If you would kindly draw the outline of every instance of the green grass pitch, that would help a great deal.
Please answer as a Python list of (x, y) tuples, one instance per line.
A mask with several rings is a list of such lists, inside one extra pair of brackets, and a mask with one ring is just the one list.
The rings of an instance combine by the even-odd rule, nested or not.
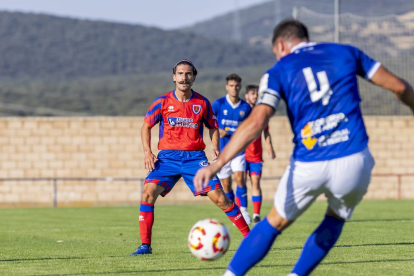
[[(0, 209), (0, 275), (222, 275), (241, 240), (241, 235), (220, 210), (212, 205), (157, 205), (155, 209), (155, 222), (153, 232), (153, 255), (145, 256), (128, 256), (139, 244), (139, 236), (138, 223), (139, 207), (123, 207), (10, 209)], [(356, 210), (352, 219), (346, 224), (341, 237), (335, 247), (312, 275), (414, 275), (414, 201), (364, 201)], [(266, 258), (250, 271), (247, 275), (285, 275), (289, 273), (296, 260), (307, 237), (317, 226), (323, 217), (326, 206), (326, 202), (316, 202), (296, 223), (279, 236)], [(216, 261), (208, 262), (199, 261), (192, 256), (187, 247), (187, 235), (192, 225), (198, 220), (210, 217), (214, 217), (225, 223), (231, 231), (231, 244), (229, 252), (222, 258)], [(267, 212), (272, 204), (264, 204), (263, 211)]]

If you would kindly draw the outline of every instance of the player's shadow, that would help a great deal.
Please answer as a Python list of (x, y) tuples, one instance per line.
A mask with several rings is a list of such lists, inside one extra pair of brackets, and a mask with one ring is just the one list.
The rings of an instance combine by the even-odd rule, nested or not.
[(87, 259), (84, 257), (51, 257), (47, 258), (43, 257), (44, 258), (29, 258), (11, 259), (0, 259), (0, 262), (13, 262), (30, 261), (40, 261), (57, 260), (72, 260), (83, 259)]
[[(381, 246), (390, 246), (390, 245), (394, 246), (403, 245), (401, 246), (410, 245), (414, 245), (414, 242), (402, 242), (400, 243), (379, 243), (361, 244), (342, 245), (336, 245), (333, 247), (337, 248), (341, 248), (358, 247), (362, 247)], [(300, 250), (303, 248), (301, 247), (293, 247), (281, 248), (275, 247), (277, 248), (273, 248), (269, 251), (294, 250)], [(231, 251), (236, 251), (234, 250), (233, 250)]]
[[(362, 244), (342, 245), (335, 245), (334, 247), (338, 248), (343, 247), (360, 247), (379, 246), (387, 246), (394, 245), (392, 246), (401, 245), (414, 245), (414, 242), (404, 242), (400, 243), (380, 243)], [(300, 250), (303, 248), (301, 247), (285, 247), (287, 248), (279, 247), (273, 247), (270, 251), (292, 250)], [(234, 252), (237, 250), (233, 249), (229, 249), (228, 252)]]
[(410, 222), (414, 221), (414, 219), (412, 218), (407, 218), (405, 219), (377, 219), (355, 220), (350, 220), (346, 222), (348, 223), (352, 223), (369, 222), (406, 222)]
[[(357, 220), (359, 219), (353, 220), (349, 220), (345, 223), (355, 223), (374, 222), (413, 222), (414, 220), (413, 218), (402, 218), (398, 219), (365, 219)], [(300, 220), (296, 222), (294, 223), (296, 224), (320, 224), (320, 221), (312, 221)]]
[[(414, 259), (388, 259), (386, 260), (371, 260), (357, 261), (353, 261), (345, 262), (347, 261), (341, 262), (323, 262), (319, 264), (321, 265), (329, 265), (348, 264), (354, 264), (373, 263), (381, 263), (400, 262), (410, 262), (414, 261)], [(269, 267), (267, 268), (276, 267), (284, 267), (289, 266), (287, 267), (291, 267), (295, 264), (290, 264), (292, 265), (257, 265), (257, 267)]]
[[(147, 273), (164, 273), (166, 272), (171, 273), (178, 272), (176, 273), (187, 271), (204, 271), (219, 270), (224, 271), (228, 267), (216, 267), (200, 268), (199, 267), (195, 268), (169, 269), (144, 270), (124, 271), (115, 271), (109, 272), (111, 271), (95, 272), (82, 273), (60, 274), (35, 274), (38, 276), (50, 276), (55, 275), (66, 276), (89, 275), (105, 275), (110, 274), (114, 275), (119, 274), (124, 274)], [(414, 259), (391, 259), (387, 260), (368, 260), (362, 261), (340, 262), (324, 262), (319, 265), (329, 265), (348, 264), (352, 264), (375, 263), (380, 263), (403, 262), (410, 262), (414, 261)], [(271, 265), (257, 265), (256, 267), (270, 268), (277, 267), (291, 267), (295, 264), (291, 264)]]

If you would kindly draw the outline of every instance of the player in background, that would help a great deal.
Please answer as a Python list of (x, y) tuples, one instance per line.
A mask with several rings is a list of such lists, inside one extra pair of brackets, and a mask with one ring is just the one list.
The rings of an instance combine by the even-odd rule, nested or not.
[[(260, 136), (255, 140), (247, 147), (245, 152), (246, 166), (246, 179), (249, 174), (252, 187), (253, 222), (256, 224), (261, 220), (260, 213), (262, 201), (262, 193), (260, 185), (260, 181), (262, 173), (263, 161), (263, 156), (262, 137)], [(258, 96), (258, 85), (246, 85), (246, 91), (245, 98), (247, 103), (253, 108), (257, 102)], [(264, 138), (267, 144), (267, 150), (268, 154), (271, 159), (275, 159), (276, 155), (273, 147), (271, 137), (268, 126), (263, 131)]]
[[(214, 176), (202, 190), (196, 191), (193, 185), (193, 178), (198, 169), (208, 165), (208, 160), (204, 152), (205, 146), (203, 139), (203, 125), (208, 128), (213, 147), (213, 161), (217, 158), (219, 151), (219, 135), (217, 121), (213, 113), (209, 100), (191, 89), (197, 74), (195, 66), (188, 60), (181, 60), (173, 68), (173, 79), (176, 85), (176, 89), (167, 93), (156, 99), (147, 111), (141, 131), (141, 136), (144, 152), (144, 166), (149, 172), (146, 178), (141, 200), (139, 221), (140, 233), (142, 244), (132, 255), (152, 254), (151, 242), (152, 236), (152, 228), (154, 221), (154, 205), (159, 195), (164, 197), (171, 191), (178, 180), (182, 177), (195, 196), (200, 195), (206, 195), (220, 208), (224, 211), (229, 218), (238, 228), (245, 237), (249, 233), (249, 229), (238, 207), (225, 194), (218, 178)], [(158, 147), (160, 151), (157, 158), (151, 151), (151, 128), (160, 122)]]
[(393, 92), (395, 96), (414, 111), (414, 92), (412, 87), (404, 80), (392, 74), (378, 62), (372, 59), (354, 46), (331, 43), (310, 43), (307, 29), (301, 22), (294, 20), (282, 21), (275, 29), (273, 36), (273, 51), (279, 61), (261, 78), (258, 104), (249, 117), (237, 130), (228, 144), (215, 163), (198, 171), (194, 179), (195, 189), (200, 189), (225, 164), (240, 152), (261, 133), (276, 110), (281, 98), (286, 102), (290, 122), (294, 135), (294, 149), (290, 162), (278, 186), (273, 207), (267, 216), (253, 228), (247, 238), (243, 240), (230, 263), (225, 275), (243, 275), (266, 255), (278, 235), (298, 218), (323, 192), (328, 200), (328, 207), (322, 222), (306, 241), (300, 256), (290, 275), (309, 275), (328, 253), (339, 238), (346, 220), (350, 218), (354, 209), (367, 191), (374, 162), (368, 147), (368, 138), (362, 117), (357, 77), (360, 76), (373, 83)]
[[(219, 125), (220, 139), (220, 150), (224, 148), (239, 125), (243, 121), (248, 117), (251, 111), (250, 105), (240, 98), (239, 95), (241, 88), (241, 77), (236, 74), (232, 74), (226, 77), (226, 85), (227, 95), (214, 101), (212, 105), (213, 111), (216, 116)], [(247, 223), (251, 225), (251, 219), (247, 209), (248, 202), (245, 172), (246, 166), (245, 155), (243, 151), (226, 164), (217, 174), (223, 186), (224, 191), (231, 200), (236, 202), (240, 209)], [(232, 173), (237, 186), (235, 196), (232, 187)]]

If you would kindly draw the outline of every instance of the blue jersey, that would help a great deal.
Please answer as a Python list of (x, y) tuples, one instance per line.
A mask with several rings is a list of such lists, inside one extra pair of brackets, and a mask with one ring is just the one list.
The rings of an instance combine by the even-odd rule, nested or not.
[(213, 102), (212, 107), (213, 111), (216, 116), (218, 122), (219, 128), (225, 130), (228, 134), (227, 136), (220, 138), (220, 149), (223, 150), (224, 146), (228, 143), (231, 137), (243, 120), (247, 118), (251, 112), (252, 108), (248, 103), (240, 99), (240, 101), (235, 105), (231, 102), (228, 95), (224, 97), (220, 98)]
[(288, 116), (294, 136), (293, 141), (295, 145), (293, 155), (293, 159), (306, 162), (328, 160), (345, 156), (361, 151), (368, 145), (368, 139), (360, 108), (360, 98), (357, 80), (357, 75), (369, 80), (379, 68), (380, 64), (365, 54), (357, 48), (352, 46), (329, 43), (307, 43), (303, 42), (294, 47), (289, 55), (282, 58), (262, 77), (259, 90), (259, 98), (258, 103), (263, 103), (271, 105), (277, 105), (276, 98), (282, 98), (287, 104)]

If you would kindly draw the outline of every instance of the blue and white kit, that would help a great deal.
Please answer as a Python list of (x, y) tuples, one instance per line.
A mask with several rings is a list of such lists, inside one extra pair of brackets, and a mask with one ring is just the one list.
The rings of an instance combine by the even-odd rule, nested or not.
[[(310, 43), (302, 42), (293, 48), (290, 54), (282, 58), (270, 69), (263, 76), (260, 83), (258, 104), (266, 104), (272, 106), (276, 111), (279, 100), (283, 99), (287, 106), (288, 116), (294, 135), (293, 141), (295, 145), (290, 163), (281, 181), (275, 199), (277, 211), (286, 218), (293, 219), (301, 214), (319, 194), (325, 193), (332, 208), (340, 217), (347, 218), (351, 216), (353, 209), (365, 193), (369, 183), (371, 172), (374, 162), (368, 148), (368, 139), (360, 107), (360, 97), (358, 88), (357, 75), (369, 80), (376, 72), (381, 65), (354, 46), (329, 43)], [(328, 161), (341, 158), (348, 160), (346, 164), (336, 161), (336, 166)], [(350, 173), (354, 176), (347, 182), (341, 181), (341, 177), (346, 178)], [(347, 185), (346, 189), (336, 189), (334, 185)], [(315, 176), (316, 171), (323, 172), (323, 175)], [(335, 195), (331, 191), (338, 191)]]
[[(229, 141), (239, 125), (250, 115), (252, 109), (248, 103), (241, 99), (237, 104), (233, 104), (230, 100), (228, 94), (224, 97), (220, 98), (213, 102), (212, 107), (213, 111), (216, 116), (218, 122), (219, 128), (225, 130), (228, 134), (220, 139), (220, 150), (222, 151)], [(223, 167), (217, 175), (220, 179), (224, 179), (230, 177), (234, 171), (245, 171), (246, 165), (245, 157), (245, 153), (242, 152)]]

